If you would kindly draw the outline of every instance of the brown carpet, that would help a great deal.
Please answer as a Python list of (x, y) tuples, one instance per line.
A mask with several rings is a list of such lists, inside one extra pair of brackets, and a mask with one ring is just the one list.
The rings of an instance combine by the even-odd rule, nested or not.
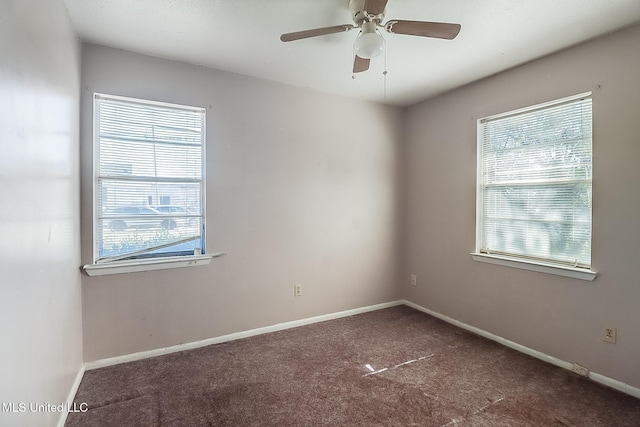
[(89, 412), (69, 414), (66, 426), (455, 426), (640, 426), (640, 400), (600, 385), (573, 373), (543, 362), (404, 306), (373, 312), (86, 372), (74, 402), (88, 404)]

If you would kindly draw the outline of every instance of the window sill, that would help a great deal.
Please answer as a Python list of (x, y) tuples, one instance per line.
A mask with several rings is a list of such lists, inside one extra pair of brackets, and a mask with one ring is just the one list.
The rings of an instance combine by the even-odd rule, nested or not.
[(482, 253), (470, 253), (474, 261), (489, 263), (508, 267), (540, 272), (589, 281), (593, 281), (597, 277), (597, 272), (580, 268), (576, 268), (565, 266), (519, 260), (502, 256), (491, 255)]
[(90, 276), (97, 276), (126, 273), (147, 271), (188, 267), (208, 265), (213, 258), (224, 256), (226, 253), (217, 253), (215, 254), (210, 254), (187, 256), (180, 256), (139, 260), (117, 261), (108, 263), (98, 264), (87, 264), (82, 267), (83, 271)]

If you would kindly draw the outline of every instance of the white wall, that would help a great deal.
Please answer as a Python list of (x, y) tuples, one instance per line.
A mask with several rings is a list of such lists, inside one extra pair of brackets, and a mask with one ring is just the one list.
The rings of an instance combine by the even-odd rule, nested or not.
[[(203, 267), (98, 277), (83, 277), (85, 361), (89, 361), (180, 344), (288, 321), (391, 301), (400, 295), (395, 283), (398, 246), (398, 165), (401, 136), (401, 110), (372, 103), (323, 94), (197, 66), (140, 55), (96, 45), (84, 44), (82, 58), (82, 108), (81, 130), (83, 263), (91, 263), (92, 233), (92, 93), (97, 92), (207, 107), (207, 251), (229, 254)], [(303, 284), (303, 297), (293, 298), (293, 283)]]
[[(406, 140), (405, 245), (403, 297), (427, 308), (566, 361), (577, 362), (596, 372), (640, 388), (640, 281), (640, 142), (640, 25), (530, 63), (409, 108), (405, 117)], [(483, 117), (587, 91), (593, 91), (594, 168), (592, 265), (599, 274), (594, 283), (476, 262), (469, 257), (475, 246), (476, 120)], [(618, 343), (613, 345), (603, 341), (604, 327), (618, 327)], [(410, 272), (418, 274), (418, 286), (414, 288), (407, 283)]]
[[(82, 362), (80, 253), (78, 132), (79, 122), (80, 45), (71, 28), (69, 18), (62, 2), (57, 0), (1, 0), (0, 5), (0, 305), (0, 403), (22, 403), (59, 404), (66, 401)], [(53, 426), (61, 415), (57, 413), (30, 413), (28, 406), (26, 413), (8, 413), (0, 410), (0, 425), (23, 426)]]

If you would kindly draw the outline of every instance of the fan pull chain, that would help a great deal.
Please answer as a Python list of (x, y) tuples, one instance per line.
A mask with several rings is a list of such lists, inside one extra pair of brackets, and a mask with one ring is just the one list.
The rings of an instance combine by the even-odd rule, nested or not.
[(384, 67), (383, 76), (383, 99), (386, 103), (387, 95), (387, 73), (388, 75), (387, 66), (387, 53), (386, 40), (383, 38)]

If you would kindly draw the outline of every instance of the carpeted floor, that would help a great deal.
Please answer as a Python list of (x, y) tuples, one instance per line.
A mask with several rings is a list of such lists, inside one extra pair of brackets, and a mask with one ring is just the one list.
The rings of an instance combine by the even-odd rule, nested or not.
[(570, 372), (545, 363), (453, 326), (404, 305), (373, 312), (86, 372), (75, 400), (76, 404), (88, 403), (88, 412), (69, 414), (66, 426), (378, 426), (607, 426), (640, 426), (640, 400), (605, 387)]

